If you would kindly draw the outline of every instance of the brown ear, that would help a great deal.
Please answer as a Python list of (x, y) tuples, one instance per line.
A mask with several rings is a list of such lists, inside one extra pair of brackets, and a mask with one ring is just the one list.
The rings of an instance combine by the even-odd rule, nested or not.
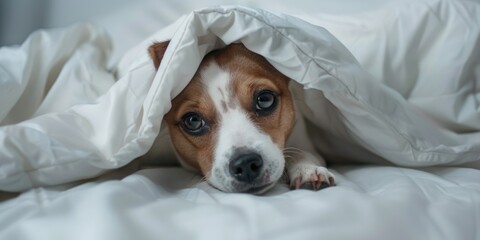
[(149, 54), (154, 64), (156, 70), (157, 69), (158, 71), (158, 68), (166, 50), (168, 46), (169, 42), (170, 41), (166, 41), (164, 42), (159, 43), (157, 42), (153, 43), (148, 49)]

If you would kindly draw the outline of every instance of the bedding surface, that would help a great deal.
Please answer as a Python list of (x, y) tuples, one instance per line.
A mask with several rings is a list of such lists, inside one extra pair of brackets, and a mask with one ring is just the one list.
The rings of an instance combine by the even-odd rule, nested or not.
[(480, 216), (480, 175), (478, 170), (463, 168), (432, 168), (417, 170), (395, 167), (361, 166), (335, 167), (339, 185), (316, 192), (305, 190), (289, 191), (286, 185), (278, 185), (264, 196), (255, 196), (247, 194), (226, 194), (212, 189), (197, 176), (179, 168), (170, 168), (142, 170), (123, 179), (91, 182), (67, 190), (59, 188), (37, 188), (26, 192), (15, 199), (0, 203), (0, 239), (185, 239), (366, 239), (480, 239), (478, 228)]
[[(0, 191), (24, 192), (20, 196), (0, 203), (0, 239), (301, 239), (479, 239), (480, 211), (480, 88), (480, 6), (478, 1), (423, 0), (419, 1), (368, 1), (361, 6), (353, 1), (325, 4), (321, 11), (305, 2), (276, 4), (272, 12), (241, 7), (218, 7), (195, 11), (182, 17), (169, 11), (158, 13), (149, 4), (131, 14), (147, 21), (139, 25), (119, 14), (116, 18), (103, 20), (104, 30), (96, 25), (80, 24), (68, 28), (35, 32), (22, 46), (0, 48)], [(286, 185), (279, 184), (265, 196), (221, 193), (211, 188), (196, 175), (177, 168), (148, 169), (121, 177), (89, 179), (125, 165), (148, 151), (157, 136), (168, 137), (161, 123), (162, 116), (169, 108), (170, 99), (180, 92), (190, 79), (203, 56), (209, 51), (232, 42), (241, 42), (251, 50), (263, 55), (278, 69), (296, 82), (295, 95), (304, 102), (300, 106), (317, 149), (333, 162), (379, 163), (398, 166), (385, 167), (368, 165), (332, 166), (339, 180), (338, 186), (320, 191), (288, 191)], [(172, 40), (159, 71), (155, 72), (145, 49), (152, 41)], [(172, 3), (165, 8), (188, 12), (196, 4)], [(154, 156), (157, 164), (165, 164), (170, 160), (163, 156)]]

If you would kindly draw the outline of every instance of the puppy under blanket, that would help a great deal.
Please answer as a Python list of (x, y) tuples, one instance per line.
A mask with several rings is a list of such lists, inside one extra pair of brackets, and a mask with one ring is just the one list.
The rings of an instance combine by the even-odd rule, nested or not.
[[(479, 67), (478, 55), (479, 45), (474, 42), (473, 30), (478, 37), (478, 25), (463, 36), (456, 36), (433, 45), (421, 59), (427, 70), (418, 69), (417, 79), (404, 79), (408, 84), (398, 84), (394, 87), (383, 84), (366, 71), (346, 48), (325, 29), (293, 17), (239, 7), (223, 7), (196, 11), (182, 18), (169, 27), (159, 32), (126, 54), (118, 66), (118, 80), (105, 68), (110, 41), (103, 32), (91, 26), (79, 25), (65, 30), (43, 31), (34, 34), (19, 48), (3, 48), (0, 52), (0, 73), (2, 81), (0, 92), (0, 150), (0, 190), (21, 191), (37, 186), (54, 185), (98, 175), (106, 170), (120, 167), (147, 152), (161, 130), (162, 117), (170, 109), (170, 102), (186, 85), (192, 77), (204, 55), (214, 49), (236, 42), (241, 42), (250, 50), (264, 56), (278, 70), (303, 86), (305, 90), (296, 94), (302, 103), (300, 108), (309, 125), (310, 135), (319, 151), (331, 161), (346, 160), (369, 162), (383, 159), (400, 166), (425, 166), (456, 165), (478, 161), (480, 157)], [(461, 44), (467, 51), (455, 53), (456, 62), (464, 63), (463, 68), (428, 65), (445, 53), (443, 46), (459, 40), (468, 39)], [(146, 49), (154, 41), (161, 41), (172, 40), (156, 75)], [(448, 34), (454, 29), (438, 26), (440, 34)]]

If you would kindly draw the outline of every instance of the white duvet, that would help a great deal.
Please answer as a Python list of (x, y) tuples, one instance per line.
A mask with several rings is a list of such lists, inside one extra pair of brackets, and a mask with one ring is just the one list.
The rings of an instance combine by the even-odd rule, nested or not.
[[(480, 7), (478, 3), (467, 1), (424, 1), (368, 13), (345, 16), (299, 16), (311, 23), (293, 17), (240, 7), (221, 7), (195, 11), (155, 34), (124, 55), (117, 68), (117, 77), (106, 69), (111, 42), (106, 33), (91, 25), (78, 25), (67, 29), (34, 33), (21, 47), (0, 49), (0, 190), (19, 191), (35, 188), (14, 199), (0, 203), (0, 239), (179, 239), (317, 239), (321, 238), (334, 239), (480, 239), (480, 233), (475, 229), (480, 223), (480, 170), (465, 167), (478, 165), (480, 158), (480, 44)], [(251, 50), (265, 56), (276, 68), (306, 88), (296, 96), (303, 99), (302, 112), (309, 123), (310, 135), (318, 149), (331, 161), (381, 162), (414, 167), (437, 166), (418, 170), (396, 167), (353, 166), (334, 167), (340, 179), (337, 187), (319, 191), (288, 191), (280, 184), (266, 196), (220, 193), (199, 182), (199, 178), (180, 169), (144, 170), (120, 180), (86, 183), (74, 188), (41, 188), (96, 176), (110, 169), (121, 167), (147, 151), (161, 130), (161, 118), (170, 106), (170, 99), (179, 93), (193, 75), (203, 56), (211, 50), (239, 40)], [(172, 40), (158, 72), (154, 71), (145, 49), (152, 41)], [(464, 167), (439, 167), (460, 165)]]

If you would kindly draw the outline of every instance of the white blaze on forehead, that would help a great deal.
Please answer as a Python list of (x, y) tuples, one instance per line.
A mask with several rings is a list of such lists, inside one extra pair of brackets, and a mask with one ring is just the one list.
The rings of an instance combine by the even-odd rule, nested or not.
[(201, 79), (203, 86), (205, 86), (209, 95), (211, 98), (217, 110), (217, 112), (221, 113), (226, 111), (227, 105), (233, 98), (231, 90), (231, 77), (229, 72), (223, 69), (215, 62), (211, 62), (201, 73)]

